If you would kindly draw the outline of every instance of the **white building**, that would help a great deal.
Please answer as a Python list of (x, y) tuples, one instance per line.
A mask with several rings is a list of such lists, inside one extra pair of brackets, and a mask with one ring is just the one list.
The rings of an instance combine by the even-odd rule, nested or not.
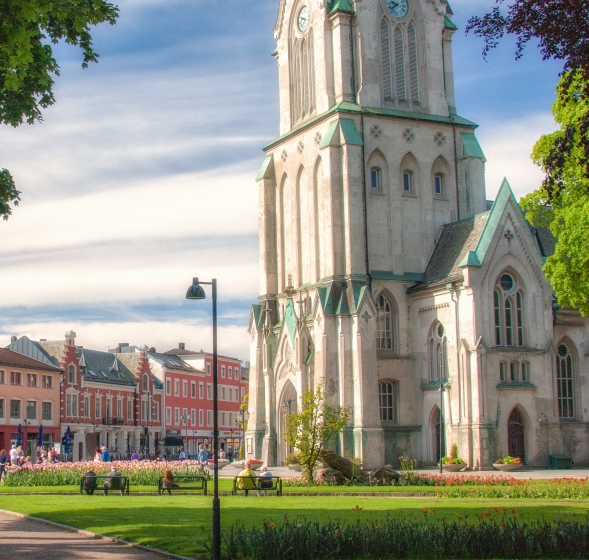
[(280, 87), (280, 136), (265, 148), (267, 156), (258, 176), (261, 282), (259, 303), (253, 306), (249, 327), (251, 346), (248, 451), (272, 465), (285, 461), (284, 418), (289, 400), (296, 406), (302, 391), (324, 381), (330, 404), (348, 407), (353, 415), (337, 446), (339, 452), (359, 456), (367, 467), (398, 463), (401, 454), (432, 465), (439, 455), (440, 384), (447, 379), (443, 400), (443, 448), (457, 443), (460, 455), (475, 469), (488, 467), (493, 460), (508, 454), (521, 456), (527, 464), (547, 465), (549, 455), (566, 455), (579, 464), (589, 464), (589, 322), (573, 310), (558, 309), (541, 267), (554, 244), (549, 232), (530, 229), (506, 181), (491, 209), (485, 198), (484, 155), (474, 133), (477, 125), (456, 114), (453, 82), (451, 10), (446, 0), (280, 0), (275, 35)]

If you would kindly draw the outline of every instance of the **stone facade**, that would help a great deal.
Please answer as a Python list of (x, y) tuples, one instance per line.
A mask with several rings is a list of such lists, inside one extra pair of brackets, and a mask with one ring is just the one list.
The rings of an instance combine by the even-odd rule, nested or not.
[[(361, 458), (366, 467), (397, 463), (400, 455), (416, 458), (423, 464), (435, 464), (440, 453), (454, 443), (472, 468), (483, 468), (512, 451), (531, 464), (548, 464), (548, 455), (565, 454), (579, 464), (589, 463), (588, 365), (589, 323), (573, 310), (558, 310), (541, 268), (554, 243), (546, 232), (530, 230), (506, 181), (490, 210), (485, 197), (484, 154), (474, 135), (475, 124), (455, 114), (451, 42), (455, 27), (445, 0), (408, 0), (407, 5), (383, 0), (281, 1), (275, 30), (280, 86), (280, 136), (265, 148), (267, 156), (258, 176), (261, 283), (259, 303), (253, 307), (249, 327), (251, 350), (249, 409), (251, 414), (246, 439), (250, 454), (273, 465), (285, 462), (284, 418), (296, 406), (303, 391), (324, 382), (330, 404), (350, 408), (353, 417), (335, 449)], [(438, 438), (441, 406), (444, 438)]]

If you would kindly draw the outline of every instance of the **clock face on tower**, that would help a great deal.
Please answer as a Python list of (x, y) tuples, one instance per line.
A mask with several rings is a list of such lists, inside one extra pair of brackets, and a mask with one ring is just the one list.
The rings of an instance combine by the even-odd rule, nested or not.
[(298, 28), (300, 32), (304, 33), (307, 29), (309, 25), (310, 21), (310, 10), (308, 6), (304, 6), (299, 12), (298, 23)]
[(387, 0), (386, 5), (389, 11), (393, 16), (397, 18), (401, 18), (408, 14), (408, 4), (407, 0)]

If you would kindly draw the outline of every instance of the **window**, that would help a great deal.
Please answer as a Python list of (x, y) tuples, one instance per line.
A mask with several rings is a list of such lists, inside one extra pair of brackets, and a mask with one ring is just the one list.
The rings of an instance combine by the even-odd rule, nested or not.
[(419, 90), (418, 61), (417, 42), (417, 36), (416, 29), (413, 23), (410, 23), (407, 28), (408, 44), (408, 50), (409, 66), (408, 66), (410, 98), (413, 103), (420, 103)]
[(66, 394), (66, 417), (74, 417), (78, 415), (78, 402), (76, 394)]
[(394, 34), (395, 66), (396, 96), (399, 101), (406, 101), (407, 96), (406, 87), (406, 77), (405, 62), (404, 41), (403, 32), (400, 27), (396, 27)]
[(207, 398), (208, 400), (212, 400), (212, 389), (213, 389), (211, 384), (207, 384)]
[(194, 427), (196, 426), (196, 411), (195, 409), (191, 409), (191, 426)]
[(242, 387), (241, 390), (241, 400), (244, 401), (245, 399), (245, 388)]
[(121, 400), (117, 400), (117, 418), (122, 419), (124, 418), (123, 411), (123, 401)]
[(174, 381), (174, 395), (176, 396), (180, 396), (180, 383), (178, 379), (177, 379), (175, 380)]
[(35, 401), (27, 401), (26, 408), (26, 419), (31, 420), (36, 420), (37, 418), (37, 402)]
[(49, 389), (53, 388), (53, 376), (51, 375), (43, 375), (42, 378), (42, 388)]
[(101, 418), (101, 398), (96, 397), (95, 402), (95, 418)]
[(235, 379), (238, 380), (239, 380), (240, 376), (239, 372), (239, 368), (237, 366), (235, 369)]
[(5, 372), (2, 370), (0, 370), (0, 384), (5, 384)]
[(381, 26), (380, 30), (381, 34), (381, 57), (382, 69), (383, 91), (383, 96), (385, 101), (393, 101), (392, 88), (391, 59), (389, 26), (387, 21), (384, 17), (381, 22)]
[(147, 421), (149, 420), (148, 415), (149, 409), (149, 405), (148, 401), (142, 399), (141, 404), (141, 420), (143, 421)]
[(222, 396), (221, 400), (226, 400), (226, 391), (225, 387), (222, 387)]
[(52, 403), (50, 402), (43, 402), (42, 405), (42, 420), (52, 420)]
[(153, 403), (154, 410), (153, 411), (154, 413), (153, 418), (154, 422), (159, 422), (159, 415), (160, 417), (159, 411), (160, 405), (158, 402), (154, 402), (156, 403)]
[(5, 401), (4, 399), (0, 399), (0, 418), (4, 418), (5, 416)]
[(413, 173), (409, 171), (405, 171), (403, 174), (403, 189), (404, 193), (412, 193), (413, 191)]
[(170, 379), (166, 379), (166, 395), (171, 396), (171, 381)]
[(176, 407), (174, 411), (174, 420), (175, 425), (179, 425), (180, 423), (180, 409)]
[(444, 184), (443, 175), (437, 173), (434, 177), (434, 194), (437, 196), (441, 196), (444, 194), (443, 189)]
[(507, 368), (507, 364), (503, 362), (501, 362), (500, 365), (500, 380), (501, 382), (505, 382), (507, 379), (507, 372), (506, 374)]
[(513, 382), (518, 382), (518, 372), (519, 366), (518, 368), (518, 363), (512, 362), (510, 365), (510, 381)]
[(394, 350), (393, 325), (393, 315), (391, 303), (385, 295), (381, 294), (377, 300), (378, 323), (377, 324), (377, 349), (382, 350)]
[(211, 366), (208, 362), (206, 365), (206, 372), (207, 376), (210, 376), (211, 374)]
[(371, 169), (371, 187), (373, 191), (381, 191), (381, 171), (380, 169), (375, 167)]
[(166, 407), (166, 423), (167, 425), (171, 425), (172, 418), (171, 407)]
[(106, 400), (106, 416), (107, 418), (111, 418), (112, 414), (112, 399), (108, 398)]
[(291, 78), (293, 95), (292, 112), (292, 124), (311, 114), (316, 109), (315, 76), (313, 28), (308, 27), (304, 34), (301, 35), (297, 30), (296, 35), (291, 44), (292, 61), (291, 68)]
[(207, 411), (207, 425), (208, 427), (212, 427), (213, 425), (213, 411)]
[(525, 362), (521, 363), (522, 381), (525, 383), (529, 383), (530, 379), (529, 374), (529, 363)]
[(20, 400), (11, 400), (10, 403), (10, 417), (13, 419), (19, 419), (21, 418), (21, 414), (20, 410), (21, 402)]
[(225, 426), (226, 425), (225, 422), (225, 412), (222, 412), (221, 426)]
[(229, 379), (233, 379), (233, 371), (232, 367), (229, 367), (228, 370), (228, 377)]
[(70, 364), (68, 367), (68, 381), (71, 385), (76, 383), (76, 369), (74, 365)]
[(224, 365), (222, 366), (221, 367), (221, 377), (224, 378), (226, 377), (226, 369)]
[(127, 418), (128, 420), (132, 420), (133, 418), (133, 405), (131, 400), (127, 401)]
[(442, 324), (437, 321), (432, 328), (430, 336), (429, 347), (430, 371), (430, 382), (443, 381), (447, 379), (446, 354), (446, 343), (445, 330)]
[(143, 392), (148, 392), (149, 390), (149, 376), (146, 374), (144, 374), (142, 380), (143, 378), (143, 388), (142, 386)]
[(196, 384), (193, 380), (193, 382), (191, 382), (191, 398), (196, 398)]
[(204, 426), (204, 410), (199, 410), (199, 426)]
[(20, 385), (22, 384), (21, 379), (21, 372), (11, 372), (11, 385)]
[(182, 396), (184, 397), (188, 397), (188, 382), (185, 380), (183, 380), (182, 383)]
[(523, 292), (519, 283), (513, 275), (509, 273), (503, 273), (500, 277), (495, 287), (494, 294), (494, 307), (495, 337), (497, 346), (524, 346), (524, 297)]
[(381, 421), (396, 421), (395, 398), (395, 383), (388, 381), (384, 382), (379, 382), (379, 389), (380, 415)]
[(35, 374), (27, 373), (27, 387), (37, 387), (37, 375)]
[(88, 396), (84, 396), (83, 405), (83, 414), (85, 418), (90, 418), (90, 397)]
[(557, 365), (557, 388), (559, 415), (560, 418), (574, 418), (575, 409), (574, 408), (574, 390), (573, 367), (573, 359), (570, 351), (567, 345), (562, 344), (558, 346)]
[(199, 397), (200, 399), (204, 399), (204, 383), (200, 382), (199, 385)]
[(182, 411), (182, 424), (185, 426), (187, 426), (188, 418), (188, 412), (186, 408), (185, 407)]

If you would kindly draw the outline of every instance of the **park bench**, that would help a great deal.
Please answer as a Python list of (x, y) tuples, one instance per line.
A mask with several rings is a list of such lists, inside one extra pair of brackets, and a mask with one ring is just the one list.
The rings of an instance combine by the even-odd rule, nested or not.
[(572, 458), (566, 456), (560, 455), (555, 456), (551, 455), (549, 458), (549, 468), (553, 470), (565, 470), (572, 469), (572, 462), (573, 464)]
[[(198, 475), (178, 475), (174, 477), (173, 482), (179, 486), (178, 488), (168, 488), (164, 486), (164, 477), (160, 477), (158, 481), (158, 495), (162, 495), (167, 490), (169, 495), (171, 495), (172, 490), (181, 492), (186, 491), (202, 491), (203, 495), (207, 495), (207, 477)], [(189, 484), (185, 485), (187, 481)]]
[(233, 478), (233, 484), (232, 495), (238, 495), (238, 492), (243, 491), (245, 495), (245, 490), (238, 487), (238, 481), (249, 479), (253, 482), (254, 488), (247, 489), (250, 491), (258, 491), (256, 492), (264, 491), (266, 492), (271, 491), (275, 491), (277, 496), (282, 496), (282, 481), (280, 477), (274, 476), (270, 477), (252, 476), (237, 476)]
[(129, 495), (129, 490), (130, 486), (128, 477), (124, 476), (120, 476), (116, 477), (104, 475), (84, 475), (80, 481), (80, 494), (93, 495), (95, 491), (99, 489), (98, 482), (102, 480), (102, 488), (106, 497), (108, 494), (109, 490), (119, 491), (121, 495)]

